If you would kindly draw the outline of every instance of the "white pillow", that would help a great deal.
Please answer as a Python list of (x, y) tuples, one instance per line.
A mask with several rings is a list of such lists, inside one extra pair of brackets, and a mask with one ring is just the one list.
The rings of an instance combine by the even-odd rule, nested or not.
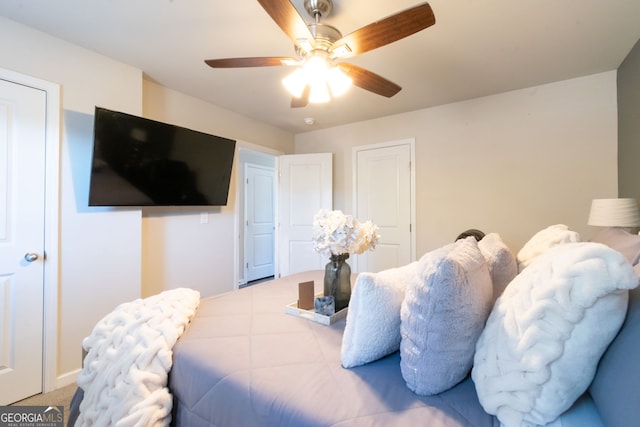
[(489, 233), (477, 243), (481, 252), (487, 261), (488, 266), (493, 286), (493, 301), (495, 301), (502, 293), (506, 287), (517, 274), (518, 270), (516, 259), (512, 252), (503, 241), (498, 233)]
[(581, 240), (579, 233), (570, 230), (566, 225), (560, 224), (556, 224), (539, 231), (525, 244), (517, 254), (518, 269), (520, 273), (536, 258), (541, 255), (550, 248), (560, 244), (572, 242), (580, 242)]
[(504, 426), (516, 426), (549, 423), (569, 408), (578, 397), (586, 390), (593, 378), (600, 358), (618, 331), (625, 317), (629, 290), (638, 285), (638, 279), (632, 267), (620, 253), (601, 244), (584, 242), (560, 245), (550, 249), (538, 258), (511, 282), (496, 302), (477, 345), (472, 376), (480, 402), (486, 412), (496, 415)]
[(350, 368), (365, 364), (379, 359), (398, 350), (400, 345), (400, 307), (404, 298), (406, 286), (416, 273), (417, 261), (405, 266), (382, 271), (378, 273), (360, 273), (356, 280), (350, 301), (342, 343), (341, 356), (342, 367)]
[(407, 289), (401, 311), (401, 327), (402, 339), (400, 349), (402, 375), (409, 389), (420, 395), (433, 395), (449, 389), (465, 378), (471, 369), (475, 344), (483, 328), (491, 307), (493, 290), (487, 265), (474, 237), (469, 237), (426, 254), (419, 262), (418, 273)]

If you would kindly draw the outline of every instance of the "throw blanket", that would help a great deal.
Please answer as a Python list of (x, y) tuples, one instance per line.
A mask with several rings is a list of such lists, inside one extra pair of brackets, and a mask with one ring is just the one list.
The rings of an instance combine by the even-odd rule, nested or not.
[(172, 365), (172, 348), (194, 315), (200, 299), (200, 293), (190, 289), (180, 288), (120, 305), (97, 324), (90, 335), (83, 342), (84, 349), (88, 352), (84, 363), (84, 367), (77, 380), (84, 393), (76, 426), (168, 426), (171, 420), (172, 397), (167, 387), (168, 373)]

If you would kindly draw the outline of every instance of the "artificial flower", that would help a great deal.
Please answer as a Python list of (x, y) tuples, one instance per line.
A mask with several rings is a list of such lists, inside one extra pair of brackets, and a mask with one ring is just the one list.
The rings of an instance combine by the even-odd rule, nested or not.
[(368, 250), (374, 249), (380, 237), (377, 233), (378, 227), (371, 221), (361, 222), (351, 216), (345, 214), (339, 210), (331, 210), (322, 209), (314, 216), (313, 229), (313, 240), (315, 244), (315, 250), (327, 257), (334, 255), (351, 254), (360, 254)]

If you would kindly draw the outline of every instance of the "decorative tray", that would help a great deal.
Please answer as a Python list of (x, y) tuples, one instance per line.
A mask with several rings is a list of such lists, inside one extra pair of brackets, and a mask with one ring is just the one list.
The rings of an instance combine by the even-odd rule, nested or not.
[(314, 308), (308, 309), (302, 309), (298, 307), (298, 302), (296, 301), (289, 304), (285, 307), (285, 313), (310, 320), (324, 325), (330, 325), (346, 317), (348, 311), (348, 307), (346, 307), (334, 314), (330, 316), (323, 315), (316, 312)]

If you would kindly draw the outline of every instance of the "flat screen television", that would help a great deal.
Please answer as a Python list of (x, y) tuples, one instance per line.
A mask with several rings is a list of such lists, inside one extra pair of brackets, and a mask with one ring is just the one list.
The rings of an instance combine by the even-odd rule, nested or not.
[(89, 206), (222, 206), (227, 204), (230, 181), (236, 142), (233, 140), (100, 107), (95, 108), (92, 162), (89, 193)]

